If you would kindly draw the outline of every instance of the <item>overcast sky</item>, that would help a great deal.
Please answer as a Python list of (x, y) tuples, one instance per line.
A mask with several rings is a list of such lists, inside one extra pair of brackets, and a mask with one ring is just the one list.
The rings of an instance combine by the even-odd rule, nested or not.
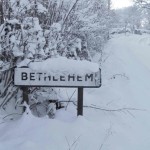
[(133, 4), (132, 0), (112, 0), (112, 7), (115, 9), (125, 7), (131, 6)]

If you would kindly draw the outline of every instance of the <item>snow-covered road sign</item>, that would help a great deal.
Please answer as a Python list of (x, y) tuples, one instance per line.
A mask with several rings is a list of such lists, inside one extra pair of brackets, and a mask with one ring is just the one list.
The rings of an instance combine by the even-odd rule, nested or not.
[(82, 75), (78, 74), (79, 73), (75, 74), (63, 73), (62, 74), (42, 72), (38, 71), (39, 72), (34, 71), (29, 68), (16, 68), (15, 71), (14, 80), (14, 84), (20, 86), (37, 86), (60, 87), (82, 87), (93, 88), (97, 88), (101, 86), (101, 71), (99, 70), (98, 72), (94, 73), (90, 73)]

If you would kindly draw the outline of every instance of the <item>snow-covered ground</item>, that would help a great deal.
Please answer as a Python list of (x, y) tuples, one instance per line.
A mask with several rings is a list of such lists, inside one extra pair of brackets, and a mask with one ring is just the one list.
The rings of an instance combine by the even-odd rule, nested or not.
[[(84, 89), (84, 105), (94, 107), (96, 108), (84, 107), (84, 117), (76, 117), (76, 108), (73, 104), (69, 104), (67, 110), (63, 109), (57, 111), (55, 119), (41, 118), (36, 118), (29, 113), (28, 115), (24, 115), (20, 120), (12, 122), (0, 124), (0, 150), (148, 150), (150, 147), (150, 88), (150, 37), (147, 35), (130, 35), (126, 36), (118, 35), (111, 39), (105, 48), (105, 56), (102, 68), (102, 81), (103, 79), (102, 87), (98, 89)], [(63, 99), (70, 97), (75, 89), (62, 89)], [(76, 93), (72, 99), (72, 100), (76, 100)]]

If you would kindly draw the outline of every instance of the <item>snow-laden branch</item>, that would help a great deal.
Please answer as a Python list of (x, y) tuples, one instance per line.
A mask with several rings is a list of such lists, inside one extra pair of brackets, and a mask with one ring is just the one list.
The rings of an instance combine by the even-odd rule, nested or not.
[(63, 27), (66, 22), (67, 21), (70, 14), (77, 4), (79, 0), (76, 0), (72, 6), (70, 8), (68, 12), (65, 16), (64, 21), (63, 19), (62, 29), (63, 31)]
[[(113, 109), (104, 108), (94, 105), (83, 105), (84, 109), (85, 108), (95, 109), (108, 112), (126, 112), (133, 116), (134, 118), (133, 113), (132, 115), (130, 111), (148, 111), (146, 109), (142, 109), (131, 107), (125, 107)], [(74, 101), (59, 101), (63, 103), (63, 102), (72, 103), (76, 106), (77, 106), (76, 102)]]

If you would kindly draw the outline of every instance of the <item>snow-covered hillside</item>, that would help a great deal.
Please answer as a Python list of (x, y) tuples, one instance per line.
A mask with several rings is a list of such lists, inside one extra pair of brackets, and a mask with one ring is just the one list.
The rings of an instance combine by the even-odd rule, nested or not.
[[(76, 117), (76, 107), (71, 102), (65, 111), (64, 109), (57, 111), (55, 119), (41, 118), (36, 118), (29, 113), (24, 115), (20, 120), (12, 122), (2, 123), (0, 125), (0, 150), (148, 150), (150, 147), (150, 87), (150, 37), (147, 35), (116, 35), (110, 40), (105, 48), (105, 53), (102, 66), (102, 87), (98, 89), (84, 89), (84, 117)], [(61, 89), (60, 92), (64, 95), (61, 99), (66, 100), (71, 96), (75, 89)], [(76, 93), (71, 100), (76, 101)]]

